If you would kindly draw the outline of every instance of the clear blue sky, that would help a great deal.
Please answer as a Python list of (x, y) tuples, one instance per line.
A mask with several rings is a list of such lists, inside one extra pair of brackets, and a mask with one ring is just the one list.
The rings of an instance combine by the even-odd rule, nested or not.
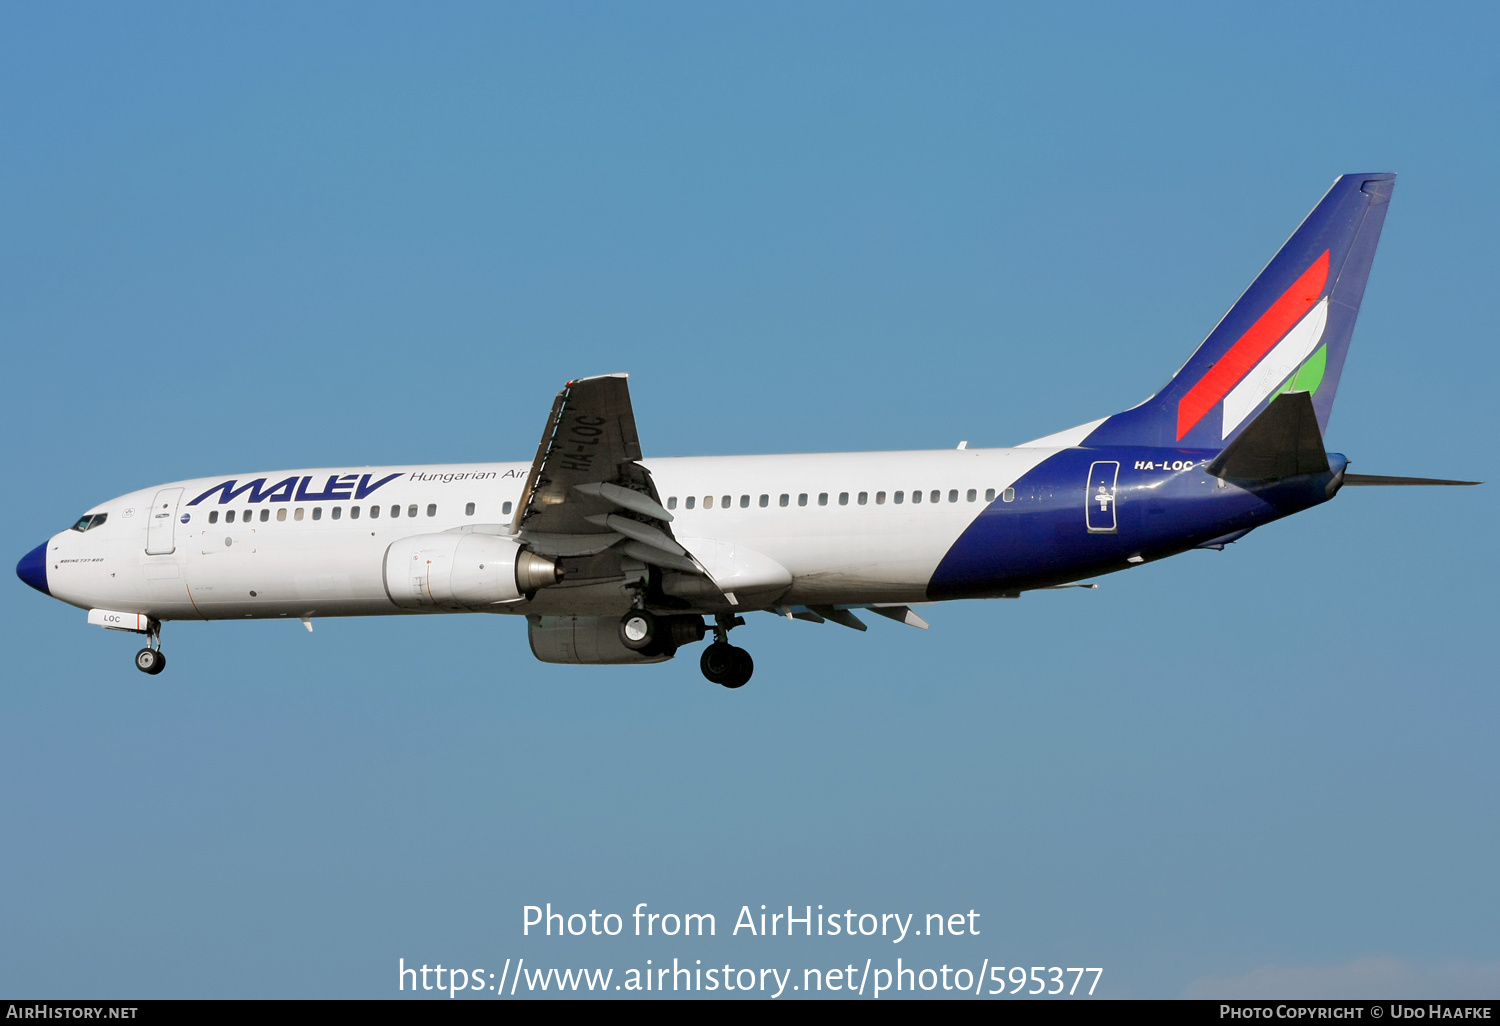
[[(0, 328), (8, 362), (3, 548), (14, 560), (97, 501), (163, 480), (260, 468), (529, 458), (553, 392), (570, 376), (627, 370), (648, 455), (1007, 445), (1132, 406), (1165, 381), (1340, 172), (1401, 172), (1327, 441), (1363, 472), (1487, 478), (1479, 490), (1357, 490), (1218, 553), (1200, 552), (1105, 579), (1101, 589), (929, 607), (927, 634), (881, 620), (865, 634), (758, 615), (736, 638), (756, 655), (755, 681), (733, 694), (703, 681), (692, 656), (658, 668), (568, 668), (535, 663), (517, 621), (471, 617), (168, 626), (169, 671), (147, 679), (129, 664), (135, 645), (11, 580), (0, 606), (13, 634), (0, 699), (0, 992), (14, 996), (390, 996), (398, 960), (498, 968), (506, 957), (621, 969), (670, 958), (797, 967), (859, 960), (1104, 966), (1101, 994), (1147, 996), (1249, 992), (1500, 993), (1496, 488), (1497, 29), (1493, 5), (755, 5), (9, 5), (0, 11)], [(742, 903), (899, 913), (979, 910), (983, 936), (894, 946), (867, 941), (543, 942), (519, 936), (522, 905), (715, 912), (723, 934)]]

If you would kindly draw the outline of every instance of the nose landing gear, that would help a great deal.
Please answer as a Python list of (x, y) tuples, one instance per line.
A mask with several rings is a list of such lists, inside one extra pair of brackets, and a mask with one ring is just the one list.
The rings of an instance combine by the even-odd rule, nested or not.
[(700, 669), (709, 681), (732, 689), (742, 687), (753, 675), (753, 661), (747, 650), (728, 644), (728, 633), (733, 627), (743, 625), (745, 621), (742, 617), (718, 614), (714, 628), (715, 641), (705, 649), (700, 659)]
[(161, 625), (159, 621), (151, 620), (149, 624), (148, 635), (148, 646), (138, 651), (135, 657), (135, 664), (138, 669), (146, 674), (153, 675), (159, 674), (165, 669), (166, 659), (160, 648), (160, 635)]

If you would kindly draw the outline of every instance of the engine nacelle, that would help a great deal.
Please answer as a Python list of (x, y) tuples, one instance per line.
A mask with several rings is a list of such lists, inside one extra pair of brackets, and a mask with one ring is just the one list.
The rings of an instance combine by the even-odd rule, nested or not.
[(672, 658), (671, 654), (647, 654), (626, 647), (619, 638), (620, 618), (612, 616), (529, 616), (529, 643), (535, 657), (542, 662), (572, 664), (603, 664), (658, 663)]
[(384, 583), (387, 594), (396, 605), (407, 608), (481, 609), (501, 603), (517, 600), (561, 579), (561, 571), (552, 560), (528, 551), (509, 538), (475, 533), (443, 533), (410, 537), (396, 541), (388, 548), (384, 563)]

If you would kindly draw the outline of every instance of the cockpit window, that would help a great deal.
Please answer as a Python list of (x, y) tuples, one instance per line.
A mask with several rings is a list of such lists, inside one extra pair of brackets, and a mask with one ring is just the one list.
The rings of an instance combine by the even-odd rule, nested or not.
[(106, 522), (107, 517), (107, 513), (100, 513), (94, 515), (88, 529), (98, 528)]
[(100, 526), (105, 523), (107, 517), (107, 513), (100, 513), (82, 516), (70, 529), (81, 533), (95, 527)]

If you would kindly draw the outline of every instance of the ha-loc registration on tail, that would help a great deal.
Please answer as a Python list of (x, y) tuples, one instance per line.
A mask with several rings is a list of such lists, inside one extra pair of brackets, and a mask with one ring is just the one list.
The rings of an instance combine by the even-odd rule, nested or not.
[(366, 468), (331, 467), (221, 475), (155, 485), (99, 504), (21, 559), (16, 572), (28, 586), (86, 611), (88, 623), (146, 637), (135, 664), (150, 675), (163, 670), (162, 627), (172, 621), (284, 618), (311, 625), (319, 617), (483, 612), (525, 617), (532, 653), (545, 662), (585, 664), (660, 663), (707, 639), (699, 662), (707, 679), (734, 689), (752, 676), (752, 657), (728, 638), (753, 612), (865, 631), (867, 614), (926, 629), (918, 605), (1068, 586), (1198, 548), (1222, 548), (1262, 525), (1330, 500), (1348, 485), (1471, 484), (1475, 482), (1352, 475), (1347, 457), (1325, 450), (1324, 438), (1395, 180), (1391, 173), (1341, 176), (1178, 372), (1151, 398), (1130, 410), (1010, 448), (650, 459), (638, 438), (625, 374), (588, 377), (567, 383), (554, 402), (530, 462)]

